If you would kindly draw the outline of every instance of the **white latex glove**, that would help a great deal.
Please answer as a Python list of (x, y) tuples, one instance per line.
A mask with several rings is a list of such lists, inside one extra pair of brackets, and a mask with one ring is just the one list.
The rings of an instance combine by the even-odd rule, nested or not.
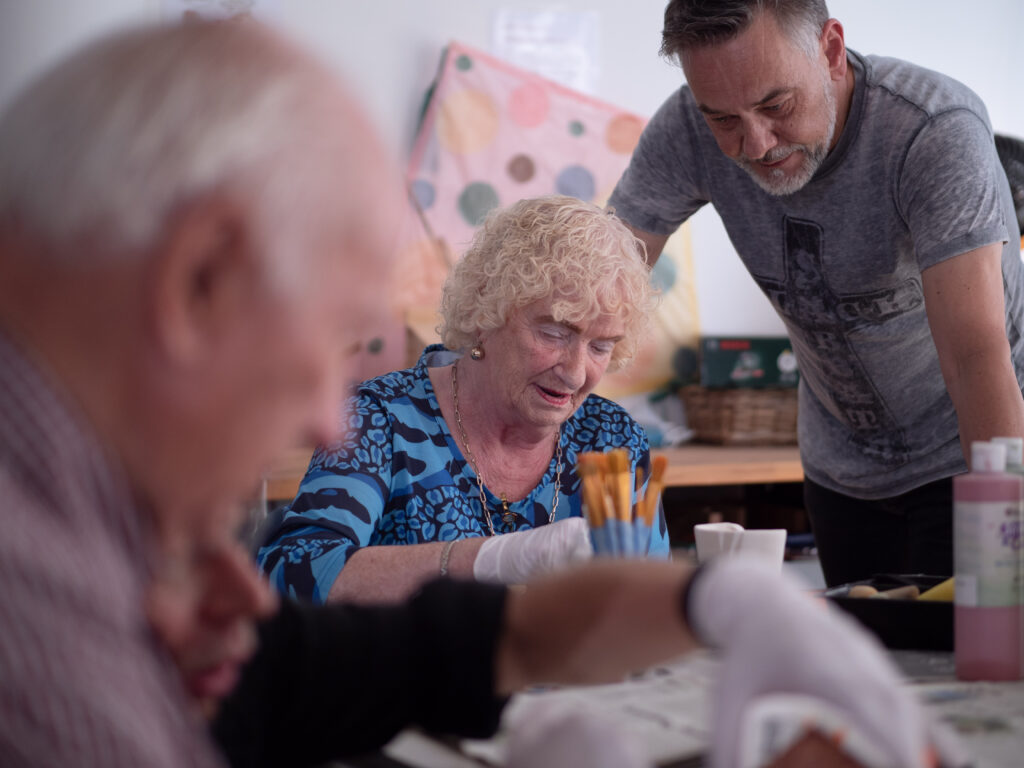
[(479, 548), (473, 567), (474, 578), (479, 581), (513, 584), (524, 584), (530, 577), (555, 570), (591, 558), (593, 554), (587, 525), (583, 518), (572, 517), (537, 528), (498, 535), (487, 539)]
[(550, 702), (539, 701), (529, 709), (529, 717), (520, 718), (510, 726), (505, 764), (507, 768), (654, 768), (642, 747), (608, 715), (574, 706), (570, 709), (566, 702)]
[(739, 758), (737, 735), (747, 707), (763, 694), (782, 692), (800, 693), (824, 699), (845, 715), (879, 749), (893, 768), (925, 766), (926, 726), (925, 716), (911, 693), (901, 686), (899, 674), (880, 644), (849, 617), (809, 596), (804, 586), (764, 564), (737, 558), (721, 558), (709, 564), (690, 589), (687, 610), (692, 629), (700, 639), (724, 653), (712, 714), (711, 767), (735, 768)]

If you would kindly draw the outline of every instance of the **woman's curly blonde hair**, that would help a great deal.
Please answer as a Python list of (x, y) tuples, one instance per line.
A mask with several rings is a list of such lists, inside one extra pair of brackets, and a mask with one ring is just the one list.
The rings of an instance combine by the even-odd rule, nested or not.
[(579, 325), (604, 314), (616, 315), (624, 321), (624, 335), (613, 349), (609, 370), (618, 370), (634, 356), (641, 334), (648, 323), (656, 301), (641, 243), (612, 212), (572, 197), (555, 195), (522, 200), (489, 214), (461, 260), (454, 266), (445, 283), (440, 307), (442, 341), (448, 349), (464, 351), (478, 342), (482, 333), (503, 327), (515, 310), (552, 296), (554, 320)]

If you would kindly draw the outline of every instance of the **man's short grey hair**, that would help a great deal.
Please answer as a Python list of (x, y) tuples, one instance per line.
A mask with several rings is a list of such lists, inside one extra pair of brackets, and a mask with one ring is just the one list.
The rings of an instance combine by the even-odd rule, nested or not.
[(143, 28), (122, 32), (90, 45), (31, 83), (11, 102), (0, 119), (0, 226), (14, 226), (47, 243), (60, 259), (75, 259), (88, 243), (92, 252), (121, 255), (138, 251), (153, 243), (178, 205), (224, 188), (247, 195), (271, 237), (281, 226), (295, 226), (295, 208), (309, 203), (310, 192), (302, 188), (302, 174), (315, 166), (316, 149), (327, 140), (344, 143), (344, 126), (328, 119), (326, 112), (335, 102), (315, 96), (319, 88), (337, 93), (338, 83), (308, 57), (275, 35), (254, 26), (221, 23)]
[(680, 56), (686, 49), (717, 45), (735, 38), (763, 13), (771, 14), (789, 39), (809, 57), (816, 55), (821, 34), (830, 16), (825, 0), (670, 0), (665, 10), (662, 37), (661, 55), (678, 63)]

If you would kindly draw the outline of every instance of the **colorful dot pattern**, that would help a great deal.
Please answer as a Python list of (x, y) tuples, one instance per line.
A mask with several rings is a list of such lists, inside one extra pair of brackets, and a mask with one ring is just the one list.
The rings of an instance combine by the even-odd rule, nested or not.
[[(625, 167), (645, 125), (646, 119), (549, 81), (462, 44), (452, 43), (448, 48), (412, 151), (407, 172), (409, 195), (416, 208), (402, 226), (396, 303), (408, 307), (436, 307), (448, 268), (470, 241), (476, 229), (490, 210), (529, 196), (560, 193), (603, 205)], [(666, 298), (681, 288), (692, 293), (692, 281), (680, 279), (688, 271), (673, 257), (662, 257), (652, 272), (652, 280)], [(689, 298), (672, 309), (674, 323), (686, 325), (696, 333), (696, 305)], [(649, 369), (659, 354), (645, 348), (637, 359)], [(672, 361), (662, 354), (661, 366), (668, 376)]]
[(643, 118), (568, 89), (465, 46), (451, 44), (414, 150), (409, 173), (412, 195), (436, 233), (443, 233), (453, 241), (464, 243), (489, 209), (529, 196), (558, 192), (596, 202), (600, 190), (610, 189), (624, 169), (645, 123)]

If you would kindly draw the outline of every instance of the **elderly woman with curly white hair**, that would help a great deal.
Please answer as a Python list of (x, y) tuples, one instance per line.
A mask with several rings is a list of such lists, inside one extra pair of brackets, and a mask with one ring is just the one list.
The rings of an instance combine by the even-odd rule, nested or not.
[[(259, 549), (258, 559), (279, 591), (313, 601), (398, 599), (438, 573), (513, 584), (592, 555), (581, 512), (581, 482), (575, 468), (580, 453), (627, 448), (633, 470), (649, 476), (649, 447), (644, 431), (620, 406), (591, 393), (606, 371), (622, 367), (633, 354), (655, 303), (641, 244), (612, 213), (571, 197), (549, 196), (519, 202), (491, 213), (445, 284), (441, 307), (443, 345), (428, 346), (415, 367), (362, 382), (348, 407), (349, 437), (317, 448), (296, 497)], [(660, 510), (647, 554), (667, 558), (670, 544)]]

